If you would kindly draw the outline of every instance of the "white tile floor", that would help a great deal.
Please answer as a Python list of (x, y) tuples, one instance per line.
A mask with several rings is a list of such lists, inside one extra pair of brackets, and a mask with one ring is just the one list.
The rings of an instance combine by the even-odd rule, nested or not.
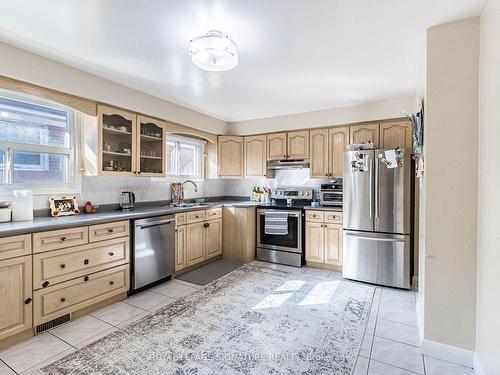
[[(152, 288), (146, 291), (81, 317), (67, 324), (55, 328), (47, 332), (0, 352), (0, 375), (24, 374), (37, 374), (39, 369), (121, 328), (142, 318), (179, 298), (195, 291), (200, 286), (179, 280), (173, 280)], [(370, 313), (370, 317), (360, 352), (356, 364), (354, 375), (402, 375), (406, 374), (447, 375), (474, 375), (474, 370), (431, 358), (422, 356), (419, 344), (415, 305), (415, 293), (381, 287), (377, 287)], [(286, 270), (296, 273), (306, 273), (311, 276), (319, 278), (337, 279), (341, 278), (341, 273), (309, 268), (296, 268), (255, 261), (254, 265)]]

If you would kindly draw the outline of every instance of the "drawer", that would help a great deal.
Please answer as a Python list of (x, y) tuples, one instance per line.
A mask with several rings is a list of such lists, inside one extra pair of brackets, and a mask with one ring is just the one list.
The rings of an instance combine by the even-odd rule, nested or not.
[(103, 224), (95, 225), (89, 227), (89, 242), (95, 242), (110, 239), (117, 238), (129, 235), (129, 220), (123, 221)]
[(178, 213), (180, 214), (175, 214), (176, 225), (183, 225), (187, 224), (187, 217), (186, 213)]
[(206, 210), (206, 220), (208, 220), (222, 218), (222, 208), (220, 207), (216, 207), (218, 208), (214, 208)]
[(31, 254), (31, 234), (22, 235), (0, 238), (0, 260)]
[(88, 243), (88, 227), (79, 227), (77, 228), (71, 228), (37, 233), (33, 234), (33, 252), (37, 253), (80, 245)]
[(324, 222), (324, 213), (323, 211), (319, 211), (307, 210), (306, 213), (306, 221), (313, 222)]
[(34, 289), (38, 289), (42, 288), (44, 283), (49, 286), (69, 280), (73, 278), (85, 275), (127, 263), (129, 262), (129, 237), (122, 237), (122, 238), (105, 241), (98, 243), (79, 246), (68, 249), (63, 249), (33, 255), (33, 283)]
[(81, 277), (50, 287), (38, 290), (34, 292), (33, 302), (34, 322), (35, 326), (46, 322), (61, 316), (81, 309), (107, 299), (115, 295), (125, 292), (129, 289), (129, 265), (124, 265), (107, 270), (95, 273), (86, 277)]
[(202, 211), (196, 211), (188, 212), (187, 215), (187, 222), (188, 224), (193, 223), (200, 222), (205, 220), (206, 214), (204, 210)]
[(341, 224), (343, 215), (342, 212), (325, 211), (325, 222), (328, 223), (336, 223)]

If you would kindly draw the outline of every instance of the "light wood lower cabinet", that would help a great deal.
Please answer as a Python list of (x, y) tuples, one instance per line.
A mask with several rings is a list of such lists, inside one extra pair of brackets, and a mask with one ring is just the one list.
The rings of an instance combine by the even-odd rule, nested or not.
[(42, 232), (33, 234), (33, 252), (36, 253), (66, 248), (74, 246), (81, 245), (88, 243), (88, 227), (83, 227), (71, 228)]
[(129, 269), (128, 265), (124, 265), (99, 272), (83, 277), (78, 278), (46, 288), (40, 289), (34, 292), (34, 324), (38, 325), (46, 322), (61, 316), (81, 309), (107, 299), (117, 294), (128, 291), (129, 287)]
[(306, 261), (316, 264), (321, 264), (333, 266), (342, 266), (342, 212), (318, 211), (306, 210)]
[(212, 220), (205, 223), (205, 259), (209, 259), (222, 254), (222, 219), (218, 219), (216, 220)]
[(33, 326), (32, 315), (32, 262), (31, 255), (24, 256), (0, 261), (0, 340), (31, 328)]
[(254, 260), (256, 251), (256, 207), (236, 207), (223, 207), (223, 259), (238, 262), (246, 263)]
[(191, 266), (197, 263), (201, 262), (205, 260), (205, 230), (204, 223), (196, 223), (187, 225), (186, 242), (187, 266)]
[(0, 260), (5, 259), (31, 254), (31, 235), (22, 235), (0, 238)]
[(175, 271), (181, 270), (187, 266), (187, 256), (186, 251), (187, 243), (186, 245), (187, 237), (187, 230), (186, 225), (181, 225), (176, 228), (176, 234), (175, 239), (176, 243), (175, 246), (176, 250), (175, 259)]

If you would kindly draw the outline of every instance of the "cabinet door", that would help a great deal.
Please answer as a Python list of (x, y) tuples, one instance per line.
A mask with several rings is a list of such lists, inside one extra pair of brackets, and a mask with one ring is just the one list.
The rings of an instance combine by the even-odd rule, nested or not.
[(325, 252), (325, 264), (329, 264), (341, 266), (342, 264), (342, 225), (336, 224), (326, 224), (324, 230), (325, 228), (325, 246), (324, 244)]
[(306, 261), (318, 263), (324, 263), (324, 224), (320, 223), (312, 222), (306, 222)]
[(245, 162), (245, 177), (257, 177), (261, 178), (266, 176), (266, 135), (258, 135), (256, 136), (248, 136), (244, 138)]
[(319, 129), (310, 131), (310, 178), (324, 178), (329, 176), (329, 165), (328, 161), (329, 149), (329, 129)]
[(286, 159), (287, 152), (286, 148), (287, 144), (287, 133), (273, 133), (271, 134), (267, 134), (266, 138), (267, 140), (267, 160), (279, 160)]
[(287, 159), (309, 159), (309, 131), (297, 131), (295, 132), (287, 132)]
[(222, 219), (215, 220), (211, 220), (203, 224), (206, 227), (205, 248), (206, 253), (204, 258), (208, 259), (222, 254)]
[(175, 257), (175, 271), (181, 270), (187, 266), (187, 243), (186, 245), (187, 236), (186, 238), (187, 230), (186, 226), (179, 226), (176, 228), (175, 245), (176, 250)]
[(343, 178), (344, 158), (344, 153), (346, 149), (349, 144), (349, 126), (342, 126), (340, 127), (335, 127), (330, 129), (330, 143), (329, 141), (330, 149), (329, 148), (330, 156), (330, 177)]
[(139, 115), (137, 119), (138, 124), (137, 139), (136, 157), (137, 173), (142, 176), (165, 176), (165, 171), (164, 155), (165, 153), (165, 122), (160, 120), (155, 119)]
[(187, 266), (190, 266), (205, 260), (205, 239), (206, 231), (203, 223), (194, 223), (186, 226), (186, 244), (187, 262)]
[(0, 261), (0, 340), (28, 329), (32, 327), (32, 305), (31, 301), (32, 297), (32, 263), (31, 256), (25, 256), (16, 258)]
[(243, 137), (229, 136), (218, 136), (218, 155), (219, 173), (219, 177), (226, 178), (240, 178), (244, 176), (243, 170), (244, 166), (243, 164), (244, 154)]
[(370, 142), (374, 144), (375, 148), (379, 147), (379, 123), (373, 123), (371, 124), (366, 124), (354, 125), (350, 126), (350, 144), (365, 144)]
[(384, 123), (380, 124), (380, 140), (381, 148), (398, 148), (396, 147), (412, 149), (412, 131), (410, 122), (403, 120), (399, 121)]
[(135, 156), (137, 139), (136, 130), (136, 115), (132, 113), (108, 106), (98, 105), (99, 134), (99, 173), (102, 175), (117, 175), (132, 176), (137, 175), (136, 154)]

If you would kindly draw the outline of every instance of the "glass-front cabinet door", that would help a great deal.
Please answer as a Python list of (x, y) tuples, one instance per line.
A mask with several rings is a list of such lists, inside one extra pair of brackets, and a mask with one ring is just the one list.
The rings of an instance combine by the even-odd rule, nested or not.
[(100, 155), (99, 160), (100, 175), (137, 175), (136, 158), (135, 152), (136, 146), (136, 132), (137, 128), (136, 123), (136, 114), (108, 106), (98, 105), (99, 129), (100, 134), (99, 141)]
[(165, 142), (165, 122), (160, 120), (138, 115), (137, 149), (137, 171), (140, 176), (164, 176), (165, 174), (164, 152)]

